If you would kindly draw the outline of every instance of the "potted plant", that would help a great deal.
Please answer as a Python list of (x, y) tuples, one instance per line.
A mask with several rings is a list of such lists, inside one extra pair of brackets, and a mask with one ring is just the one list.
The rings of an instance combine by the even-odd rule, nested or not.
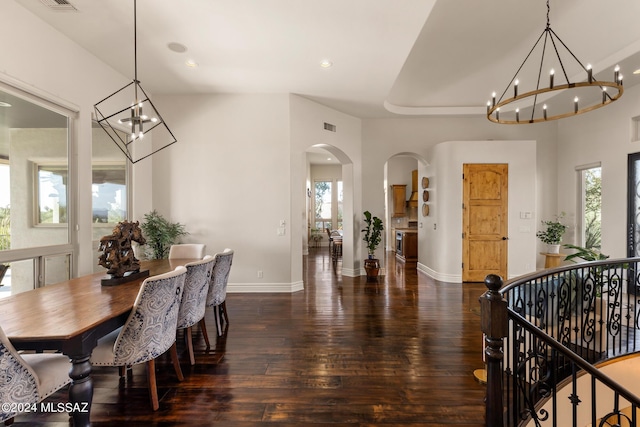
[(375, 278), (378, 276), (380, 265), (379, 260), (375, 258), (375, 251), (382, 239), (382, 232), (384, 229), (383, 224), (381, 219), (373, 215), (368, 211), (364, 211), (364, 220), (366, 227), (361, 231), (365, 234), (363, 240), (367, 243), (368, 257), (364, 262), (367, 278)]
[(146, 239), (146, 248), (145, 253), (151, 259), (163, 259), (168, 257), (170, 246), (178, 242), (179, 238), (188, 234), (185, 230), (184, 224), (170, 222), (154, 209), (153, 211), (144, 215), (144, 221), (141, 225), (142, 230)]
[(568, 228), (568, 226), (561, 223), (561, 221), (565, 214), (563, 211), (560, 215), (556, 215), (555, 220), (542, 221), (542, 224), (546, 226), (545, 230), (538, 231), (536, 235), (542, 242), (548, 244), (548, 253), (555, 254), (559, 253), (560, 243), (564, 234)]

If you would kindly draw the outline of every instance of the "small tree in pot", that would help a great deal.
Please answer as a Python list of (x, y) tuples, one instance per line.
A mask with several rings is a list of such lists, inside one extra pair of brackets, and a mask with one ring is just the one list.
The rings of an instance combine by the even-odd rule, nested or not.
[(146, 255), (151, 259), (163, 259), (168, 257), (169, 251), (172, 244), (178, 243), (179, 238), (188, 234), (183, 224), (170, 222), (154, 209), (153, 211), (144, 215), (144, 222), (140, 225), (147, 242), (146, 249)]
[(541, 222), (546, 226), (546, 230), (537, 231), (536, 235), (542, 242), (548, 244), (548, 253), (558, 253), (560, 243), (564, 234), (568, 228), (568, 226), (561, 223), (561, 221), (565, 214), (563, 211), (560, 215), (556, 215), (555, 220), (543, 221)]
[(382, 232), (384, 229), (382, 221), (380, 218), (371, 215), (370, 211), (364, 211), (364, 220), (366, 227), (361, 231), (365, 233), (363, 240), (367, 243), (368, 257), (365, 261), (365, 268), (368, 278), (374, 278), (378, 276), (379, 269), (380, 265), (379, 260), (375, 258), (375, 251), (382, 239)]

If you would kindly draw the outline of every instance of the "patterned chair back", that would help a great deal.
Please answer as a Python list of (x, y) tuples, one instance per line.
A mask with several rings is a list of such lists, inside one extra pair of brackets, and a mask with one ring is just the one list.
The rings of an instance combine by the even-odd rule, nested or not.
[(170, 247), (168, 259), (202, 259), (206, 248), (206, 244), (175, 244)]
[(233, 258), (234, 251), (226, 248), (225, 251), (221, 253), (217, 253), (215, 256), (215, 264), (213, 268), (213, 272), (207, 300), (207, 306), (215, 306), (220, 304), (225, 301), (226, 297), (227, 284)]
[[(38, 388), (37, 376), (30, 366), (26, 363), (13, 346), (2, 329), (0, 327), (0, 403), (38, 403), (40, 400), (40, 394)], [(4, 412), (4, 410), (0, 410), (0, 421), (4, 421), (9, 419), (17, 414), (14, 412)]]
[(167, 351), (175, 343), (178, 315), (187, 271), (185, 267), (179, 267), (171, 272), (147, 278), (142, 284), (131, 312), (116, 340), (113, 348), (115, 365), (132, 365), (142, 363), (154, 359)]
[(216, 259), (212, 257), (207, 257), (203, 260), (185, 264), (187, 271), (184, 286), (184, 290), (182, 299), (179, 310), (177, 328), (182, 329), (196, 324), (205, 316), (207, 296), (210, 284), (212, 271)]

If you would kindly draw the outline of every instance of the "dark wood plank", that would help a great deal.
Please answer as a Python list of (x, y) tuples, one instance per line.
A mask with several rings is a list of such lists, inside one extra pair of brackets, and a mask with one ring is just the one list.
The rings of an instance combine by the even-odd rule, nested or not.
[[(317, 248), (305, 260), (305, 290), (294, 294), (227, 294), (230, 325), (227, 336), (220, 338), (208, 349), (197, 327), (193, 333), (196, 366), (190, 366), (183, 335), (178, 338), (178, 348), (185, 380), (178, 382), (169, 355), (157, 359), (157, 378), (160, 409), (154, 413), (149, 405), (144, 366), (136, 366), (127, 380), (119, 380), (117, 369), (95, 368), (93, 377), (95, 390), (91, 417), (93, 426), (124, 425), (165, 426), (188, 423), (223, 427), (290, 426), (431, 426), (484, 427), (484, 386), (475, 381), (472, 371), (483, 366), (478, 298), (485, 289), (483, 284), (455, 284), (438, 282), (394, 263), (394, 256), (389, 256), (387, 276), (374, 283), (367, 283), (365, 277), (353, 278), (340, 276), (340, 262), (334, 265), (326, 248)], [(65, 425), (63, 414), (27, 414), (17, 416), (14, 425)], [(213, 311), (208, 310), (206, 320), (209, 330), (215, 330)], [(54, 401), (66, 401), (66, 392), (61, 391), (49, 398)]]

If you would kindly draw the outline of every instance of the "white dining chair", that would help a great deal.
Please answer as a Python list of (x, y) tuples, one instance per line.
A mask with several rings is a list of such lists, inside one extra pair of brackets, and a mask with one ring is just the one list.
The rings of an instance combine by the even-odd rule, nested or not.
[[(179, 330), (184, 328), (184, 332), (191, 366), (195, 364), (195, 360), (192, 335), (192, 326), (197, 324), (204, 318), (206, 309), (207, 296), (210, 284), (212, 269), (216, 259), (210, 256), (206, 256), (203, 260), (187, 263), (185, 267), (187, 271), (184, 286), (183, 295), (179, 310), (177, 328)], [(205, 329), (201, 327), (205, 340), (208, 345), (208, 337)]]
[(175, 244), (170, 247), (168, 259), (202, 259), (206, 248), (206, 244)]
[(181, 266), (172, 271), (164, 274), (148, 277), (142, 284), (131, 312), (123, 327), (100, 339), (91, 356), (91, 364), (97, 366), (110, 366), (129, 367), (136, 364), (146, 363), (149, 393), (152, 407), (155, 412), (159, 407), (155, 369), (155, 359), (169, 350), (179, 380), (184, 380), (177, 357), (176, 340), (176, 335), (178, 316), (187, 271), (185, 267)]
[(66, 355), (50, 353), (24, 354), (19, 353), (13, 346), (2, 329), (0, 327), (0, 402), (2, 406), (0, 410), (0, 421), (10, 424), (17, 412), (9, 410), (19, 408), (23, 405), (38, 403), (71, 382), (69, 375), (70, 365), (70, 360)]
[[(213, 307), (218, 335), (222, 336), (228, 327), (229, 323), (226, 307), (226, 296), (228, 279), (234, 255), (234, 251), (227, 247), (223, 252), (215, 254), (215, 263), (213, 269), (210, 286), (207, 297), (207, 306)], [(204, 322), (204, 318), (200, 322), (202, 329)], [(223, 327), (223, 320), (224, 322), (224, 330)]]

